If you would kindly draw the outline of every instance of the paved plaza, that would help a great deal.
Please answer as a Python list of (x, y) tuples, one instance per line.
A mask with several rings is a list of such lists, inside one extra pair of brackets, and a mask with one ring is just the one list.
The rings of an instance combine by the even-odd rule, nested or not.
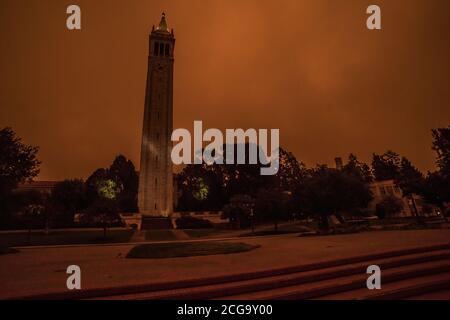
[(66, 291), (66, 268), (70, 265), (79, 265), (82, 271), (82, 289), (107, 287), (146, 283), (153, 283), (239, 273), (296, 265), (413, 247), (430, 245), (450, 242), (450, 230), (446, 229), (431, 230), (391, 231), (369, 232), (348, 235), (313, 237), (299, 237), (294, 234), (270, 237), (240, 238), (223, 241), (244, 242), (250, 244), (260, 245), (260, 248), (247, 252), (235, 254), (163, 259), (125, 259), (126, 254), (134, 245), (112, 245), (21, 248), (19, 253), (0, 255), (0, 298), (14, 297), (34, 294)]

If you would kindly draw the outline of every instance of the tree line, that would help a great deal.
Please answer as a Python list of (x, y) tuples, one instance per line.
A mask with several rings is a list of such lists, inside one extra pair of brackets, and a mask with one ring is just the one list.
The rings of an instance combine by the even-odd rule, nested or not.
[[(250, 225), (253, 220), (274, 222), (275, 226), (282, 220), (294, 217), (316, 216), (322, 224), (326, 224), (328, 215), (347, 213), (353, 215), (361, 215), (372, 199), (370, 182), (393, 179), (405, 196), (416, 194), (423, 196), (427, 202), (441, 207), (450, 202), (450, 127), (432, 130), (432, 148), (436, 154), (436, 170), (423, 175), (407, 158), (392, 151), (373, 155), (370, 166), (351, 154), (341, 168), (331, 168), (323, 164), (308, 168), (289, 151), (280, 147), (280, 165), (278, 173), (273, 176), (260, 176), (260, 164), (232, 165), (188, 165), (179, 173), (175, 175), (177, 190), (177, 211), (223, 211), (223, 215), (238, 227)], [(33, 179), (38, 175), (40, 162), (37, 158), (38, 148), (24, 144), (11, 128), (2, 128), (0, 133), (0, 228), (4, 229), (32, 225), (60, 227), (72, 226), (75, 212), (82, 212), (80, 224), (104, 226), (119, 223), (118, 212), (137, 212), (138, 175), (133, 162), (122, 155), (117, 156), (109, 167), (96, 169), (85, 181), (79, 179), (65, 180), (57, 183), (50, 195), (33, 191), (18, 193), (14, 191), (20, 183)]]
[[(326, 227), (328, 215), (337, 214), (362, 215), (367, 213), (366, 209), (373, 197), (369, 184), (375, 181), (392, 180), (402, 190), (403, 196), (420, 195), (429, 203), (444, 208), (444, 204), (450, 202), (450, 127), (432, 130), (432, 148), (436, 153), (436, 170), (425, 175), (412, 164), (407, 158), (389, 150), (382, 154), (373, 154), (370, 166), (359, 160), (356, 155), (350, 154), (345, 164), (340, 168), (331, 168), (325, 165), (318, 165), (309, 169), (291, 153), (280, 147), (280, 170), (275, 176), (260, 176), (259, 165), (187, 165), (177, 177), (177, 183), (179, 196), (178, 211), (223, 210), (225, 216), (238, 226), (250, 225), (253, 219), (260, 221), (273, 221), (276, 227), (279, 220), (295, 217), (316, 217)], [(400, 211), (401, 205), (397, 199), (387, 196), (377, 209), (381, 218), (387, 214)]]
[(69, 179), (56, 183), (50, 194), (32, 189), (24, 192), (17, 192), (17, 188), (20, 183), (29, 181), (38, 175), (40, 162), (37, 158), (38, 148), (23, 144), (11, 128), (2, 128), (0, 134), (0, 229), (42, 228), (57, 227), (61, 228), (74, 226), (74, 213), (81, 213), (79, 225), (104, 227), (121, 224), (119, 212), (137, 212), (138, 176), (132, 161), (119, 154), (108, 168), (100, 168), (96, 170), (84, 181), (80, 179)]

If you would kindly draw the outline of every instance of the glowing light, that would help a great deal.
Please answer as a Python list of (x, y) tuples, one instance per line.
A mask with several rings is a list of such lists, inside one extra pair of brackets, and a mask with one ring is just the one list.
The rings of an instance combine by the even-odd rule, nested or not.
[(193, 193), (192, 192), (194, 198), (200, 201), (206, 200), (208, 198), (209, 190), (208, 186), (205, 184), (202, 178), (199, 178), (198, 181), (198, 186), (197, 190), (194, 190)]
[(97, 191), (99, 195), (105, 198), (110, 199), (115, 199), (119, 191), (117, 185), (113, 180), (109, 179), (110, 180), (103, 180), (98, 183), (97, 187)]

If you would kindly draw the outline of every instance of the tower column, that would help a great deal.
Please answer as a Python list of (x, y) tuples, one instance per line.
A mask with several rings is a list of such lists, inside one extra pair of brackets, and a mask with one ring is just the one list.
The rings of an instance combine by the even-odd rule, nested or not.
[(153, 27), (152, 31), (149, 37), (149, 50), (147, 80), (144, 111), (144, 116), (142, 136), (138, 202), (139, 210), (143, 217), (167, 217), (173, 212), (173, 167), (171, 159), (172, 142), (171, 137), (173, 126), (173, 73), (175, 40), (173, 32), (168, 30), (164, 12), (157, 28)]

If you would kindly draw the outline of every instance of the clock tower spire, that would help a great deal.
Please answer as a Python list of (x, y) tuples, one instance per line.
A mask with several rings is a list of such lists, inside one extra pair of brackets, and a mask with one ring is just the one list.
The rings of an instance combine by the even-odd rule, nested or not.
[(171, 138), (173, 127), (173, 76), (175, 39), (173, 30), (169, 31), (165, 13), (162, 13), (161, 21), (157, 27), (153, 27), (149, 39), (149, 47), (148, 66), (142, 137), (138, 201), (139, 210), (143, 217), (167, 217), (173, 212), (173, 168), (171, 158), (172, 143)]

